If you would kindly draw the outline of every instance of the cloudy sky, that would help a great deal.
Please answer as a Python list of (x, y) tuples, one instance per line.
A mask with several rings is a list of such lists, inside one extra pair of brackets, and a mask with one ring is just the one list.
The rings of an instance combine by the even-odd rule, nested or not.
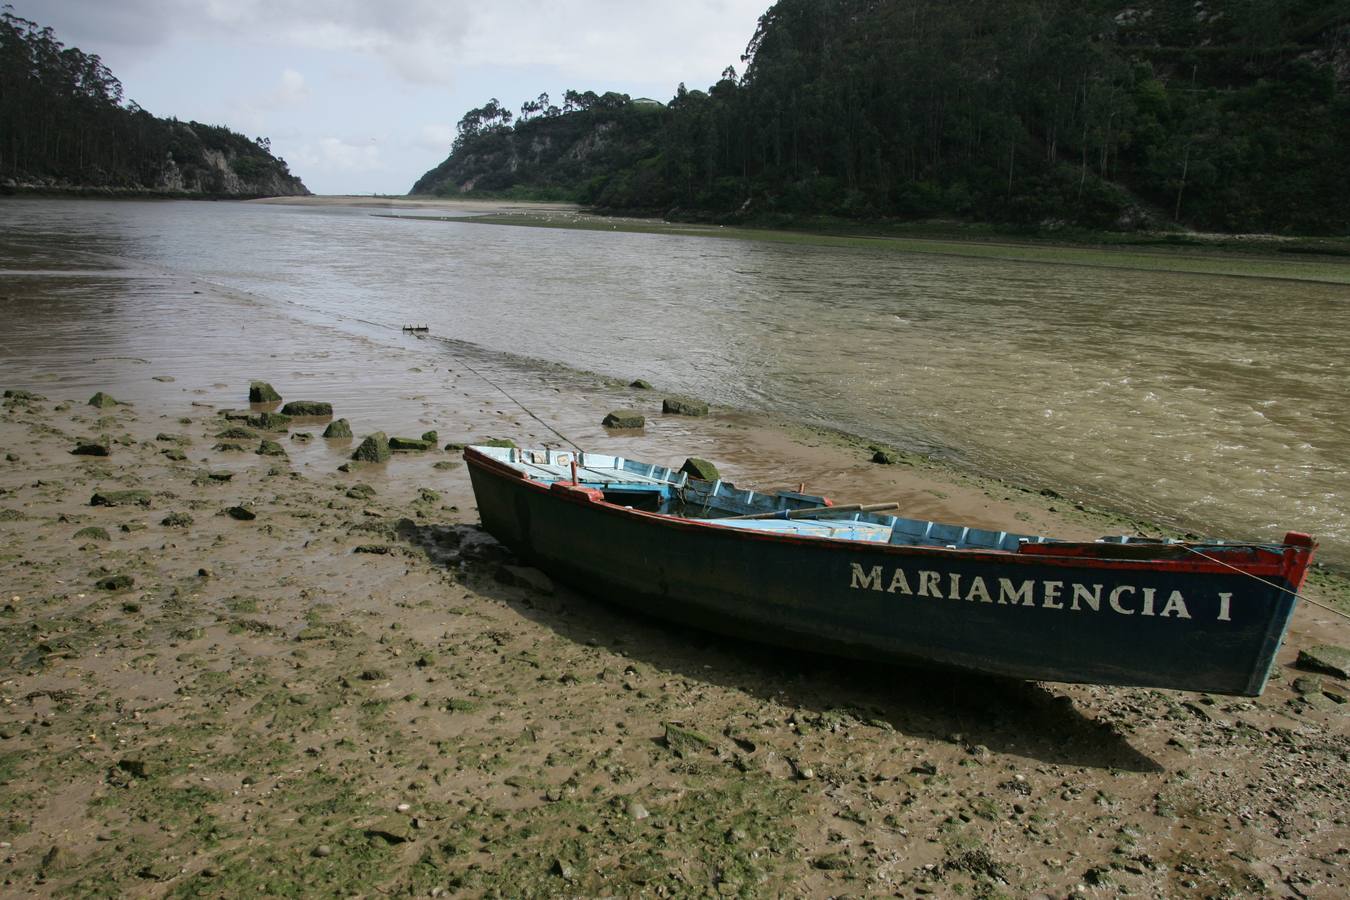
[(249, 136), (264, 136), (314, 193), (405, 193), (422, 173), (444, 159), (463, 111), (496, 97), (511, 110), (546, 91), (559, 106), (565, 89), (621, 92), (668, 101), (682, 80), (691, 88), (711, 85), (727, 65), (743, 68), (739, 58), (769, 0), (399, 0), (10, 0), (17, 15), (51, 26), (63, 43), (99, 55), (124, 85), (126, 98), (161, 116), (226, 125)]

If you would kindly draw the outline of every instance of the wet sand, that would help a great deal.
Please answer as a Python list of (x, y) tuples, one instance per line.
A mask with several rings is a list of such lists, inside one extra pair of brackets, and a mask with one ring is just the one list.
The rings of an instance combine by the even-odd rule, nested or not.
[[(0, 522), (5, 572), (0, 600), (0, 870), (6, 895), (234, 896), (244, 894), (479, 896), (1070, 895), (1340, 897), (1347, 858), (1347, 682), (1293, 669), (1299, 648), (1346, 641), (1345, 621), (1301, 604), (1268, 691), (1259, 700), (1006, 681), (822, 659), (726, 641), (615, 610), (526, 572), (479, 530), (467, 477), (454, 452), (399, 454), (389, 463), (341, 470), (355, 442), (323, 440), (324, 421), (297, 422), (286, 432), (230, 440), (222, 409), (245, 408), (248, 377), (267, 378), (288, 399), (330, 400), (357, 434), (438, 432), (440, 444), (501, 436), (532, 444), (560, 440), (500, 392), (498, 385), (576, 442), (670, 464), (689, 454), (715, 460), (729, 479), (762, 488), (807, 485), (842, 501), (899, 500), (913, 514), (1069, 538), (1133, 529), (1107, 514), (916, 458), (882, 467), (846, 438), (717, 411), (703, 419), (660, 415), (661, 393), (410, 337), (393, 347), (334, 330), (171, 352), (162, 347), (19, 385), (45, 398), (8, 400), (0, 416)], [(202, 307), (266, 322), (279, 315), (224, 292), (167, 279), (165, 292), (201, 290)], [(647, 429), (607, 434), (599, 419), (620, 405), (648, 412)], [(1309, 596), (1344, 603), (1344, 582), (1319, 578)], [(109, 457), (71, 455), (79, 442), (108, 436)], [(133, 404), (96, 409), (85, 402), (100, 387)], [(113, 491), (145, 491), (114, 507), (90, 502)], [(285, 456), (258, 455), (263, 437), (279, 443)]]

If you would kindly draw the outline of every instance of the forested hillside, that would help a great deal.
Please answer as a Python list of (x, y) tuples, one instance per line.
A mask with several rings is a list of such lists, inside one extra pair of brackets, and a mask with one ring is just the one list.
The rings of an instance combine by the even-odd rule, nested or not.
[(18, 17), (7, 7), (0, 11), (0, 190), (62, 190), (226, 196), (292, 195), (309, 193), (299, 179), (291, 175), (284, 161), (272, 155), (267, 139), (253, 140), (222, 127), (157, 118), (134, 103), (123, 104), (123, 87), (98, 57), (58, 42), (51, 29)]
[(819, 215), (877, 218), (957, 217), (969, 220), (1124, 229), (1169, 222), (1222, 231), (1343, 233), (1350, 229), (1350, 8), (1346, 0), (1022, 0), (779, 0), (760, 18), (747, 47), (743, 77), (730, 67), (708, 91), (680, 89), (666, 107), (628, 102), (622, 95), (569, 94), (563, 109), (531, 101), (516, 118), (495, 101), (465, 116), (450, 157), (413, 187), (419, 193), (499, 192), (573, 199), (607, 208), (761, 221)]

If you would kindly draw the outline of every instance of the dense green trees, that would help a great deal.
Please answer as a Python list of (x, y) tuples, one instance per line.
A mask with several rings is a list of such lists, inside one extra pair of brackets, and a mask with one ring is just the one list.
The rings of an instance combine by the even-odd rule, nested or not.
[[(549, 189), (604, 206), (763, 219), (821, 214), (867, 217), (949, 216), (1033, 224), (1064, 222), (1111, 229), (1170, 219), (1208, 229), (1322, 232), (1350, 230), (1350, 6), (1343, 0), (1085, 0), (779, 0), (760, 19), (747, 48), (743, 78), (730, 68), (707, 92), (681, 88), (655, 117), (613, 106), (615, 95), (568, 92), (561, 116), (530, 118), (487, 135), (461, 136), (450, 159), (419, 181), (418, 190)], [(603, 161), (591, 155), (582, 140), (604, 146)]]
[[(303, 185), (288, 172), (285, 162), (272, 156), (266, 139), (252, 140), (221, 127), (159, 119), (132, 103), (123, 105), (123, 87), (98, 57), (58, 42), (52, 30), (18, 17), (8, 5), (0, 9), (0, 179), (16, 184), (225, 193), (306, 193)], [(225, 161), (229, 171), (211, 162), (208, 155)]]

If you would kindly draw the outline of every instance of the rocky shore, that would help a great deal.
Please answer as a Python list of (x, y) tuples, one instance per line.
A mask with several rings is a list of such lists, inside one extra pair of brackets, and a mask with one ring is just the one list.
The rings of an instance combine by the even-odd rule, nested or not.
[[(6, 895), (809, 896), (1342, 896), (1350, 848), (1346, 776), (1350, 683), (1333, 659), (1321, 674), (1294, 667), (1300, 651), (1345, 641), (1345, 621), (1302, 604), (1266, 695), (1257, 699), (1013, 682), (799, 656), (722, 640), (624, 613), (567, 590), (515, 560), (480, 529), (455, 445), (535, 428), (464, 381), (457, 415), (399, 439), (401, 424), (356, 417), (339, 429), (326, 397), (290, 397), (292, 417), (260, 387), (238, 383), (234, 408), (162, 394), (147, 403), (11, 389), (0, 414), (0, 648), (0, 882)], [(710, 458), (747, 484), (802, 471), (835, 493), (901, 498), (924, 512), (1070, 536), (1108, 531), (1114, 523), (1065, 501), (905, 460), (877, 466), (865, 451), (813, 433), (786, 433), (716, 411), (676, 422), (683, 453)], [(643, 389), (601, 384), (575, 405), (597, 435), (606, 409), (636, 405), (660, 426), (659, 396)], [(1308, 596), (1343, 604), (1344, 583), (1319, 577)], [(351, 459), (365, 437), (386, 429), (389, 437), (364, 462)]]

